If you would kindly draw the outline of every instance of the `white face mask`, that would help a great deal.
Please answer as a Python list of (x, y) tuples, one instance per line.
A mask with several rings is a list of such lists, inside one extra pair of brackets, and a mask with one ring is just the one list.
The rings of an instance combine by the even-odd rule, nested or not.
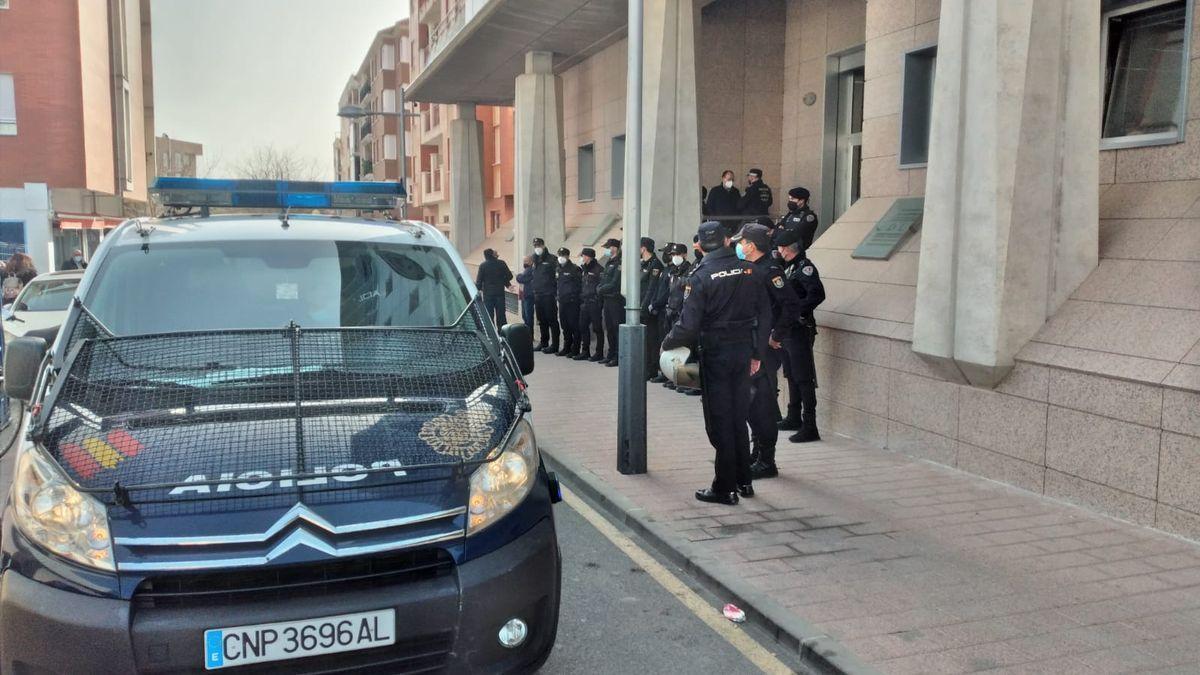
[(535, 255), (540, 256), (545, 252), (545, 249), (541, 247), (535, 247), (534, 250)]
[(73, 261), (77, 263), (83, 262), (82, 261), (82, 256), (78, 255), (77, 256), (73, 256)]
[(679, 255), (674, 255), (671, 259), (672, 263), (676, 266), (680, 265), (684, 262), (684, 258)]
[(606, 258), (611, 256), (612, 254), (611, 249), (606, 248), (601, 250), (601, 256)]
[(732, 180), (726, 180), (722, 183), (725, 189), (730, 189), (732, 188), (734, 184)]
[(564, 265), (567, 264), (568, 260), (566, 257), (562, 256), (558, 256), (557, 260), (560, 265)]

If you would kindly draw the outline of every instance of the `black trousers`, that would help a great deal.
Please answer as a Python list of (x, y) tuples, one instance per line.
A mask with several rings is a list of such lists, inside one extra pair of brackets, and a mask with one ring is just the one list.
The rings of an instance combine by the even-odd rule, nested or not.
[(782, 348), (778, 350), (772, 349), (762, 362), (759, 371), (751, 380), (751, 400), (748, 421), (751, 432), (752, 448), (751, 456), (769, 465), (774, 465), (775, 449), (779, 434), (778, 423), (781, 417), (778, 402), (778, 381)]
[(539, 345), (543, 347), (551, 345), (557, 346), (560, 341), (560, 327), (558, 319), (556, 297), (552, 294), (535, 295), (535, 311), (539, 328)]
[(501, 328), (506, 325), (506, 312), (505, 299), (504, 295), (492, 296), (485, 295), (483, 299), (486, 311), (488, 315), (495, 323), (497, 329)]
[(702, 348), (700, 353), (702, 401), (706, 433), (715, 450), (715, 476), (711, 487), (715, 492), (726, 493), (735, 491), (737, 486), (751, 484), (749, 435), (747, 425), (750, 403), (750, 374), (751, 344), (747, 341), (716, 344)]
[(813, 350), (816, 334), (812, 327), (800, 326), (792, 336), (784, 341), (787, 359), (789, 397), (788, 408), (788, 417), (792, 419), (799, 417), (803, 428), (816, 430), (817, 426), (816, 417), (816, 393), (817, 383)]
[[(602, 303), (600, 298), (582, 301), (580, 308), (580, 324), (579, 328), (580, 352), (596, 355), (604, 354), (604, 325)], [(595, 335), (595, 350), (591, 349), (592, 335)]]
[(647, 379), (654, 377), (659, 371), (659, 356), (663, 335), (661, 331), (661, 317), (643, 309), (641, 317), (644, 328), (645, 345), (644, 349), (645, 367), (645, 375)]
[(578, 299), (559, 301), (559, 321), (561, 326), (563, 339), (563, 349), (569, 353), (578, 353), (579, 348), (580, 316), (580, 303)]
[(623, 318), (624, 302), (620, 296), (614, 297), (605, 297), (603, 301), (603, 310), (604, 330), (608, 344), (607, 358), (615, 361), (618, 357), (618, 330)]

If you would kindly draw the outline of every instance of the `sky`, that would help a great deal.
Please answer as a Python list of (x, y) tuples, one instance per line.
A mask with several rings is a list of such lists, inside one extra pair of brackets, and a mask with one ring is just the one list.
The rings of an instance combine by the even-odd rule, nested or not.
[(408, 0), (152, 0), (152, 15), (156, 134), (204, 144), (201, 172), (218, 178), (230, 174), (241, 156), (257, 146), (269, 145), (313, 159), (322, 179), (333, 178), (333, 140), (338, 130), (337, 101), (348, 78), (356, 71), (377, 31), (408, 15)]

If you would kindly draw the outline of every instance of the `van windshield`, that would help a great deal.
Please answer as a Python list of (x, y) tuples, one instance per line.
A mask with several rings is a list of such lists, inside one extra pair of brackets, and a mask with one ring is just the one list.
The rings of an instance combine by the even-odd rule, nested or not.
[(447, 253), (440, 248), (405, 244), (347, 241), (241, 241), (152, 245), (147, 252), (138, 247), (113, 250), (106, 258), (86, 301), (91, 312), (118, 336), (194, 331), (279, 328), (293, 323), (308, 328), (374, 327), (451, 327), (470, 303), (470, 293)]

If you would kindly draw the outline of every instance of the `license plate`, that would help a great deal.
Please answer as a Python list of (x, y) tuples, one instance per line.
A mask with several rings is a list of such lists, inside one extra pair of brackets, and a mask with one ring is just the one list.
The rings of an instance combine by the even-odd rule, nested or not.
[(304, 620), (232, 627), (206, 630), (204, 634), (204, 663), (206, 671), (243, 665), (358, 650), (390, 645), (396, 642), (394, 608), (375, 611), (333, 616)]

